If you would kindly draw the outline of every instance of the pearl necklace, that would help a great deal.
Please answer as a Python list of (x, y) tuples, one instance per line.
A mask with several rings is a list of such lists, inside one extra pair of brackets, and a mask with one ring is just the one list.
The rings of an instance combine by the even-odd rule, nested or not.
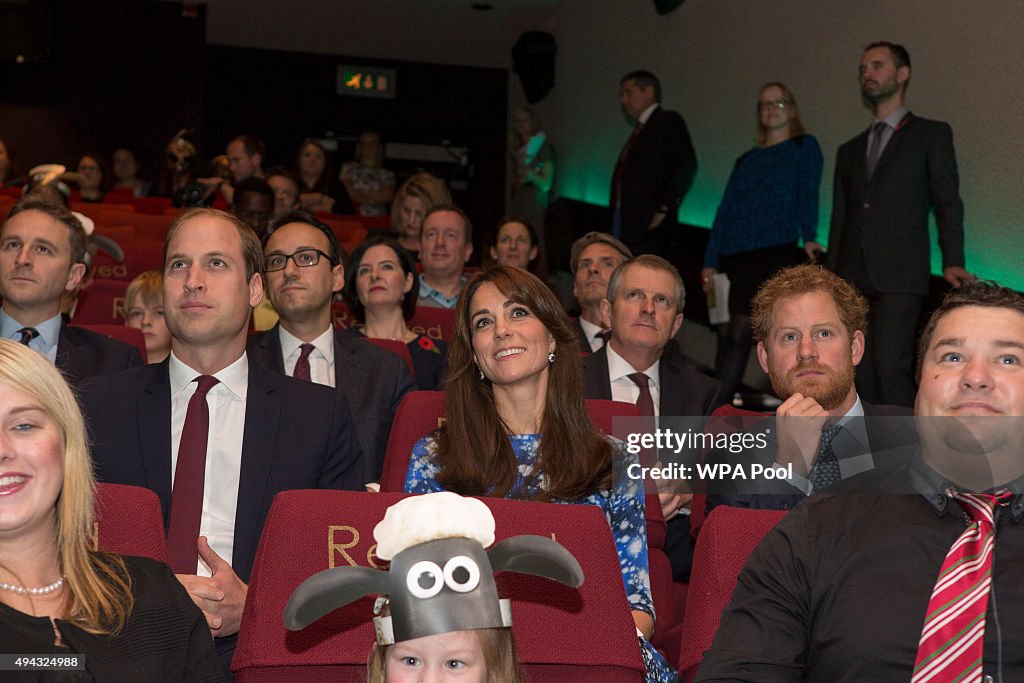
[(22, 595), (43, 595), (51, 593), (59, 589), (64, 583), (65, 577), (61, 576), (57, 580), (46, 586), (35, 588), (28, 588), (11, 584), (0, 582), (0, 590), (7, 591)]

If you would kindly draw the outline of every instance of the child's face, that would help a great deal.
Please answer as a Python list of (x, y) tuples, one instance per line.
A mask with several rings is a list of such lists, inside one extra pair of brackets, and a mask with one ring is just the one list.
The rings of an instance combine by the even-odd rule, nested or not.
[(386, 655), (386, 679), (388, 683), (417, 683), (455, 681), (462, 683), (484, 683), (486, 676), (486, 668), (479, 638), (473, 631), (458, 631), (400, 642), (388, 648)]

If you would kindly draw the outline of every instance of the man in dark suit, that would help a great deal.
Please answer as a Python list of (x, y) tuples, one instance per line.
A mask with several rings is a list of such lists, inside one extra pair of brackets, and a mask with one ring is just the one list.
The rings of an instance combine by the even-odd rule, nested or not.
[(571, 268), (574, 278), (573, 293), (580, 307), (580, 315), (574, 325), (578, 335), (581, 351), (589, 353), (602, 349), (609, 333), (601, 313), (601, 303), (607, 295), (608, 282), (613, 270), (633, 256), (628, 247), (608, 233), (598, 232), (589, 232), (575, 241), (571, 249)]
[(345, 275), (337, 239), (329, 227), (307, 212), (295, 211), (286, 214), (274, 223), (263, 242), (267, 294), (281, 320), (269, 331), (250, 336), (247, 346), (250, 359), (270, 369), (338, 389), (347, 403), (365, 459), (367, 482), (378, 482), (395, 412), (404, 395), (414, 388), (413, 378), (405, 362), (398, 356), (332, 326), (331, 303), (334, 294), (344, 287)]
[[(709, 416), (720, 401), (720, 384), (715, 380), (685, 366), (675, 344), (670, 342), (683, 322), (685, 290), (677, 269), (659, 256), (641, 255), (623, 263), (612, 274), (602, 306), (603, 317), (611, 322), (611, 338), (603, 348), (583, 360), (585, 398), (609, 399), (636, 404), (644, 415), (667, 417)], [(676, 578), (681, 580), (687, 578), (692, 561), (692, 549), (689, 536), (688, 508), (692, 494), (664, 491), (660, 494), (663, 512), (667, 524), (666, 551)]]
[(261, 245), (253, 232), (233, 216), (211, 209), (192, 209), (169, 227), (165, 243), (164, 298), (166, 323), (172, 334), (172, 353), (166, 362), (84, 383), (81, 394), (91, 432), (97, 475), (101, 481), (146, 486), (159, 495), (167, 525), (169, 562), (207, 619), (227, 674), (258, 540), (274, 495), (281, 490), (300, 488), (361, 489), (364, 482), (360, 448), (355, 441), (348, 411), (335, 405), (339, 395), (326, 388), (289, 378), (248, 361), (245, 349), (249, 316), (263, 294)]
[(85, 377), (112, 373), (144, 364), (138, 350), (133, 346), (81, 328), (68, 327), (60, 315), (61, 295), (76, 288), (85, 273), (86, 234), (80, 221), (66, 208), (31, 199), (17, 203), (0, 231), (0, 289), (4, 302), (0, 312), (0, 335), (25, 343), (49, 358), (65, 375), (69, 382), (76, 384)]
[(903, 104), (911, 73), (909, 55), (903, 46), (881, 41), (868, 46), (861, 59), (859, 80), (863, 99), (875, 116), (872, 127), (841, 146), (837, 154), (832, 218), (827, 266), (860, 289), (870, 300), (872, 334), (856, 377), (859, 389), (868, 400), (910, 406), (914, 398), (914, 343), (920, 309), (929, 291), (930, 262), (929, 209), (934, 209), (942, 252), (943, 276), (953, 287), (972, 277), (964, 268), (963, 206), (959, 195), (957, 166), (950, 125), (917, 117)]
[(685, 121), (679, 113), (661, 108), (661, 86), (656, 76), (648, 71), (633, 71), (620, 80), (620, 99), (624, 113), (634, 124), (633, 132), (621, 151), (613, 173), (610, 200), (613, 217), (613, 233), (637, 254), (653, 253), (665, 256), (674, 232), (678, 226), (677, 213), (683, 198), (692, 184), (697, 168), (696, 156)]
[(774, 392), (783, 402), (772, 419), (745, 419), (744, 430), (765, 440), (738, 453), (715, 450), (707, 456), (708, 463), (723, 462), (743, 465), (746, 473), (754, 463), (781, 472), (787, 476), (713, 480), (708, 483), (708, 510), (720, 504), (763, 509), (789, 509), (811, 493), (833, 485), (852, 476), (909, 456), (917, 441), (910, 410), (899, 406), (873, 405), (859, 398), (854, 382), (854, 368), (863, 359), (868, 306), (866, 300), (850, 284), (820, 266), (805, 265), (784, 269), (764, 283), (752, 303), (752, 321), (759, 362), (771, 381)]

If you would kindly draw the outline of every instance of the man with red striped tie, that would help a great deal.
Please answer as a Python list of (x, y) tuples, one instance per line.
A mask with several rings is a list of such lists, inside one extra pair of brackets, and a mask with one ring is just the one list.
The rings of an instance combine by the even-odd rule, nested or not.
[(915, 418), (921, 441), (921, 455), (908, 464), (867, 473), (855, 487), (862, 491), (874, 482), (877, 493), (815, 495), (797, 507), (758, 545), (739, 577), (733, 599), (698, 673), (698, 681), (895, 681), (921, 683), (1024, 681), (1024, 581), (1020, 581), (1024, 552), (1024, 295), (992, 283), (971, 282), (951, 291), (929, 321), (920, 344)]

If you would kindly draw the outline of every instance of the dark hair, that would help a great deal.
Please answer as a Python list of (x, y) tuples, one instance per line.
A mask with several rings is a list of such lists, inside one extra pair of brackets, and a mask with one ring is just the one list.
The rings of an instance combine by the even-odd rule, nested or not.
[(254, 274), (262, 274), (264, 258), (260, 241), (255, 232), (249, 226), (233, 215), (219, 210), (205, 207), (195, 207), (187, 210), (172, 222), (166, 233), (163, 248), (163, 262), (165, 271), (169, 245), (176, 232), (183, 224), (196, 217), (205, 216), (225, 220), (234, 226), (238, 232), (242, 243), (242, 253), (246, 268), (246, 281), (250, 282)]
[[(903, 45), (888, 41), (875, 41), (864, 48), (864, 52), (877, 48), (886, 48), (890, 51), (894, 64), (897, 69), (904, 67), (911, 68), (911, 59), (908, 51)], [(909, 84), (909, 78), (903, 85), (904, 92)]]
[(101, 174), (101, 181), (98, 189), (100, 193), (106, 193), (112, 187), (112, 171), (106, 160), (105, 156), (96, 152), (90, 151), (86, 151), (78, 156), (74, 171), (77, 171), (78, 166), (85, 157), (92, 158), (96, 162)]
[(665, 272), (673, 278), (676, 290), (676, 313), (683, 313), (685, 306), (685, 288), (681, 277), (677, 269), (670, 263), (662, 257), (651, 254), (641, 254), (621, 264), (615, 269), (610, 277), (607, 290), (607, 298), (609, 302), (615, 302), (621, 282), (627, 269), (633, 266), (641, 266)]
[(641, 88), (654, 87), (655, 102), (661, 102), (662, 92), (659, 79), (652, 72), (645, 70), (637, 70), (628, 73), (620, 79), (620, 86), (625, 85), (627, 81), (633, 80)]
[[(331, 157), (320, 141), (312, 138), (306, 138), (299, 146), (292, 173), (298, 184), (300, 192), (315, 192), (330, 195), (332, 191), (331, 183), (333, 182), (334, 174)], [(313, 186), (305, 186), (302, 179), (300, 162), (304, 149), (308, 146), (313, 146), (319, 149), (324, 155), (324, 167), (319, 177)]]
[(458, 214), (461, 218), (464, 224), (465, 229), (464, 244), (472, 244), (473, 240), (473, 233), (471, 221), (465, 211), (460, 207), (453, 203), (437, 204), (427, 210), (424, 215), (421, 224), (421, 236), (422, 234), (422, 227), (426, 222), (429, 216), (439, 212), (452, 212)]
[(611, 247), (620, 253), (626, 261), (634, 257), (632, 252), (626, 245), (609, 233), (594, 231), (587, 233), (575, 241), (571, 248), (571, 271), (575, 276), (578, 266), (578, 262), (584, 250), (591, 245), (597, 243), (605, 244)]
[(242, 195), (249, 193), (261, 194), (267, 197), (271, 200), (272, 206), (274, 201), (274, 195), (273, 188), (269, 185), (265, 179), (255, 176), (251, 176), (240, 181), (235, 184), (232, 205), (237, 206)]
[(847, 281), (820, 266), (806, 264), (783, 269), (763, 283), (751, 303), (751, 315), (754, 339), (758, 342), (766, 342), (771, 328), (774, 308), (779, 300), (816, 292), (821, 292), (830, 296), (835, 304), (847, 333), (851, 339), (856, 331), (864, 332), (867, 327), (868, 304), (866, 299)]
[(495, 230), (489, 246), (496, 248), (501, 233), (501, 229), (506, 225), (512, 223), (518, 223), (524, 226), (528, 233), (530, 241), (530, 248), (537, 248), (537, 256), (527, 264), (527, 270), (544, 280), (548, 272), (545, 266), (545, 260), (544, 247), (540, 240), (536, 230), (531, 222), (522, 217), (511, 215), (506, 215), (499, 221)]
[(414, 257), (396, 240), (388, 234), (381, 234), (364, 239), (353, 251), (346, 261), (345, 274), (345, 284), (342, 293), (351, 314), (361, 323), (365, 323), (365, 309), (359, 298), (356, 284), (359, 265), (366, 252), (373, 246), (384, 246), (393, 250), (404, 277), (411, 273), (414, 280), (413, 287), (404, 295), (402, 302), (403, 318), (407, 321), (411, 319), (415, 313), (419, 290), (417, 269)]
[(18, 214), (27, 211), (37, 211), (45, 214), (69, 228), (69, 239), (71, 264), (80, 263), (85, 263), (85, 255), (87, 251), (87, 237), (83, 226), (79, 219), (66, 207), (52, 204), (34, 197), (29, 197), (18, 202), (13, 206), (4, 224)]
[(333, 266), (343, 261), (345, 257), (344, 251), (332, 229), (313, 214), (303, 209), (297, 209), (285, 213), (277, 219), (271, 222), (261, 241), (264, 248), (272, 233), (286, 224), (295, 223), (306, 224), (322, 232), (329, 242), (329, 255)]
[(447, 423), (434, 433), (440, 470), (437, 479), (442, 488), (465, 495), (507, 496), (512, 494), (518, 471), (518, 462), (508, 438), (509, 430), (498, 414), (490, 381), (481, 379), (474, 358), (470, 307), (476, 291), (485, 283), (491, 283), (510, 299), (529, 308), (556, 341), (555, 360), (551, 363), (545, 405), (540, 427), (541, 439), (538, 458), (532, 476), (544, 476), (545, 487), (534, 500), (579, 499), (611, 485), (612, 448), (589, 418), (583, 399), (580, 348), (577, 335), (552, 291), (535, 276), (518, 268), (498, 266), (477, 273), (467, 283), (460, 294), (455, 312), (454, 336), (449, 349), (449, 368), (445, 398)]
[(242, 143), (246, 153), (249, 157), (255, 154), (261, 155), (261, 164), (266, 156), (266, 147), (264, 142), (259, 138), (255, 136), (246, 134), (236, 136), (229, 141), (228, 146), (237, 141)]
[(922, 334), (918, 347), (917, 378), (920, 382), (923, 360), (929, 348), (937, 325), (942, 318), (957, 308), (968, 306), (975, 306), (1008, 309), (1024, 315), (1024, 294), (1000, 285), (993, 281), (977, 280), (967, 282), (951, 290), (946, 294), (938, 308), (931, 315)]

